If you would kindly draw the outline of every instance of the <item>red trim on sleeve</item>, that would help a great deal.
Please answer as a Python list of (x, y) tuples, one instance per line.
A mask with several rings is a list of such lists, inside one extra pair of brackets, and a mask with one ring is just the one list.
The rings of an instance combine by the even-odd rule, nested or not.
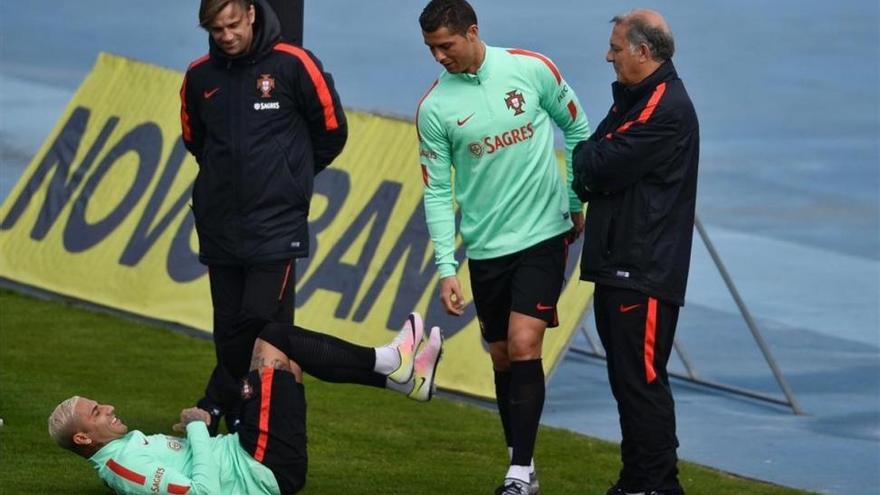
[(183, 141), (190, 142), (192, 139), (192, 133), (189, 114), (187, 109), (186, 96), (187, 77), (185, 75), (184, 77), (180, 92), (181, 106), (180, 114), (182, 135)]
[(255, 460), (262, 462), (265, 456), (265, 452), (268, 439), (272, 385), (274, 373), (274, 368), (263, 368), (261, 379), (261, 400), (259, 422), (259, 434), (254, 455)]
[(197, 59), (190, 63), (187, 70), (190, 70), (196, 67), (209, 60), (210, 58), (210, 54), (205, 54)]
[(638, 122), (643, 123), (647, 122), (653, 113), (660, 100), (665, 92), (666, 84), (664, 81), (656, 87), (646, 106), (639, 115)]
[(535, 52), (522, 49), (508, 49), (507, 52), (516, 55), (523, 55), (532, 57), (536, 58), (540, 60), (549, 67), (551, 71), (554, 75), (556, 79), (558, 84), (561, 84), (562, 78), (560, 73), (558, 69), (553, 62), (542, 54)]
[(416, 115), (416, 125), (417, 135), (420, 142), (422, 141), (420, 132), (419, 127), (419, 114), (422, 104), (427, 97), (433, 90), (437, 85), (440, 79), (436, 79), (432, 84), (419, 101), (417, 108)]
[(656, 335), (656, 328), (657, 300), (652, 297), (648, 297), (648, 304), (645, 327), (644, 350), (644, 360), (646, 375), (646, 382), (650, 384), (656, 379), (656, 374), (653, 363), (654, 359), (654, 350)]
[(575, 120), (577, 115), (577, 107), (574, 102), (575, 101), (570, 101), (567, 105), (568, 110), (572, 118), (572, 120)]
[[(185, 74), (180, 92), (181, 104), (181, 120), (182, 136), (185, 141), (190, 142), (192, 138), (192, 134), (189, 114), (187, 109), (186, 94), (186, 89), (188, 77)], [(194, 68), (202, 64), (210, 59), (210, 54), (206, 54), (190, 63), (187, 70), (187, 73)]]
[(329, 131), (337, 129), (339, 126), (331, 93), (325, 79), (315, 63), (309, 55), (301, 48), (283, 42), (275, 45), (274, 50), (290, 54), (299, 59), (304, 66), (312, 82), (315, 87), (323, 110), (325, 125), (325, 129)]
[(292, 260), (288, 262), (286, 267), (284, 276), (278, 297), (278, 302), (283, 300), (284, 293), (286, 289), (291, 271), (292, 265)]
[(421, 163), (421, 167), (423, 182), (425, 186), (428, 186), (429, 178), (428, 170), (427, 169), (426, 165), (422, 164)]
[[(628, 121), (617, 128), (616, 133), (623, 133), (633, 125), (637, 123), (644, 124), (649, 120), (665, 92), (666, 84), (664, 81), (656, 87), (644, 109), (641, 112), (636, 120), (632, 121)], [(611, 134), (609, 133), (606, 137), (607, 139), (611, 139)]]
[(146, 477), (136, 472), (130, 470), (119, 464), (112, 459), (110, 459), (106, 462), (106, 466), (114, 473), (122, 478), (134, 483), (141, 485), (144, 485), (146, 481)]
[(185, 486), (169, 483), (167, 487), (168, 493), (174, 495), (185, 495), (190, 490), (190, 486)]

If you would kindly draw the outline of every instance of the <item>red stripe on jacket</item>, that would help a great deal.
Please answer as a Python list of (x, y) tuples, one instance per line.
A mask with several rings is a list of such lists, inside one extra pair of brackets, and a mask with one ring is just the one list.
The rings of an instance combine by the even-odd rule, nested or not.
[(522, 49), (508, 49), (507, 52), (516, 55), (521, 55), (528, 56), (536, 58), (540, 60), (549, 67), (551, 71), (554, 75), (558, 83), (562, 83), (562, 78), (560, 72), (553, 62), (542, 54), (535, 52)]
[[(181, 117), (182, 136), (185, 141), (189, 142), (192, 138), (192, 133), (189, 114), (187, 108), (186, 95), (187, 77), (185, 76), (180, 90), (181, 106)], [(192, 62), (188, 67), (187, 72), (192, 69), (205, 62), (210, 58), (209, 54), (206, 54)]]
[(331, 93), (322, 73), (309, 55), (301, 48), (285, 43), (279, 43), (274, 46), (274, 50), (290, 54), (299, 59), (304, 66), (317, 92), (319, 100), (323, 109), (325, 128), (327, 131), (336, 130), (339, 126)]
[[(666, 82), (663, 82), (656, 87), (644, 109), (641, 112), (636, 120), (626, 122), (617, 128), (617, 133), (623, 133), (633, 125), (637, 123), (642, 124), (646, 123), (649, 120), (665, 92), (666, 86)], [(605, 137), (609, 139), (612, 137), (610, 133)]]
[(190, 490), (190, 486), (185, 486), (169, 483), (167, 487), (168, 494), (177, 495), (185, 495)]
[(568, 101), (570, 102), (566, 105), (572, 118), (572, 120), (575, 120), (577, 115), (577, 107), (574, 102), (575, 101)]
[(415, 120), (416, 120), (416, 125), (417, 135), (420, 142), (421, 142), (421, 134), (419, 128), (419, 115), (421, 107), (424, 101), (437, 85), (440, 79), (436, 79), (432, 84), (419, 101), (417, 108)]
[(144, 485), (146, 481), (146, 476), (143, 475), (128, 469), (118, 463), (112, 459), (110, 459), (106, 462), (106, 466), (115, 474), (129, 481), (140, 485)]

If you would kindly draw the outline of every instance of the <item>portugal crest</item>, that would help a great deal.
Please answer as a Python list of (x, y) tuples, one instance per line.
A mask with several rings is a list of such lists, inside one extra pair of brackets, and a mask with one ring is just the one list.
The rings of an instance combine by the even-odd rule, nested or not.
[(249, 399), (253, 398), (255, 392), (252, 386), (249, 381), (245, 378), (242, 383), (241, 392), (241, 399), (245, 401), (249, 400)]
[(271, 98), (271, 92), (275, 87), (275, 81), (273, 77), (269, 74), (261, 74), (257, 81), (257, 88), (261, 93), (261, 98)]
[(507, 99), (506, 97), (505, 102), (508, 108), (514, 110), (514, 115), (519, 115), (524, 113), (523, 107), (525, 103), (522, 93), (514, 89), (511, 91), (506, 93)]

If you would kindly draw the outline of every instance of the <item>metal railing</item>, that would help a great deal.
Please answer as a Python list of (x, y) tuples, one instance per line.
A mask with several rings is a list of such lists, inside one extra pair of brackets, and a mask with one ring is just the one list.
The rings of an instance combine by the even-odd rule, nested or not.
[[(695, 226), (737, 306), (752, 335), (761, 351), (784, 395), (784, 399), (752, 390), (721, 383), (700, 377), (682, 344), (676, 339), (674, 343), (674, 349), (684, 365), (686, 373), (669, 372), (668, 375), (699, 385), (754, 399), (789, 407), (797, 416), (805, 414), (773, 356), (768, 345), (749, 310), (739, 293), (734, 282), (698, 216), (695, 219)], [(581, 329), (591, 349), (586, 349), (573, 346), (569, 350), (578, 354), (605, 359), (605, 353), (583, 325)]]

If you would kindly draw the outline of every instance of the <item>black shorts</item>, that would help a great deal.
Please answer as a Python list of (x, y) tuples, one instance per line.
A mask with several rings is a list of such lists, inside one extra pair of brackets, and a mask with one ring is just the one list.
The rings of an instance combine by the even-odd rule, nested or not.
[(568, 246), (566, 233), (548, 239), (521, 251), (500, 257), (480, 260), (469, 259), (469, 266), (472, 290), (483, 339), (490, 343), (508, 340), (509, 312), (514, 311), (546, 321), (551, 328), (559, 325), (556, 307), (563, 286)]
[(283, 495), (287, 495), (298, 492), (305, 484), (307, 468), (306, 431), (306, 401), (303, 387), (290, 372), (268, 368), (249, 372), (242, 386), (243, 411), (238, 431), (240, 444), (252, 457), (270, 469), (274, 474)]

